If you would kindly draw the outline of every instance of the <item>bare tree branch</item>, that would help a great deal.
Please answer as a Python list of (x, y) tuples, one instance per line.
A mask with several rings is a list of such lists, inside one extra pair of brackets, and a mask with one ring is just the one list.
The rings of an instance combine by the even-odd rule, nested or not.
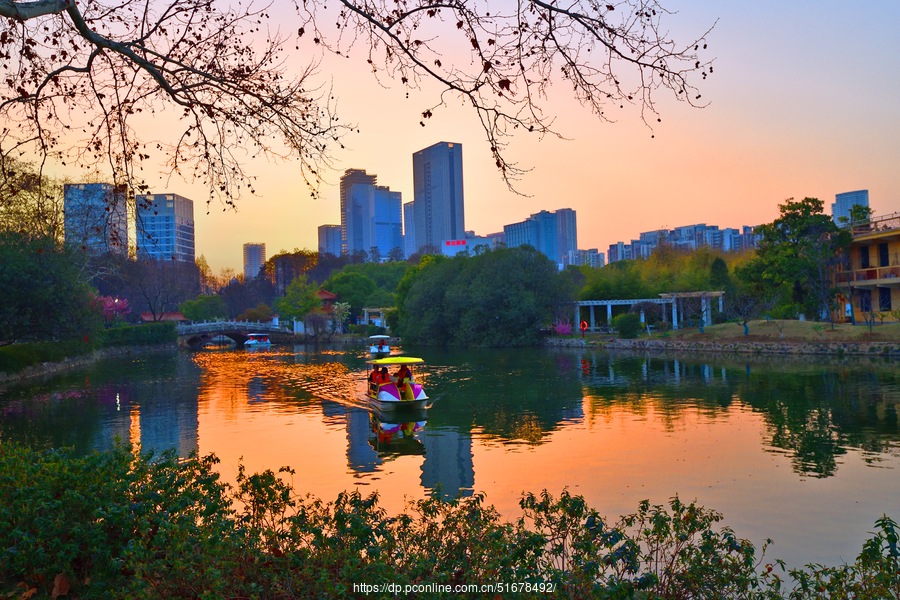
[[(41, 164), (48, 159), (111, 171), (115, 183), (142, 190), (141, 169), (153, 159), (171, 174), (202, 181), (227, 206), (253, 186), (243, 166), (254, 157), (298, 160), (301, 174), (314, 191), (321, 173), (349, 126), (338, 125), (330, 90), (318, 85), (315, 60), (292, 76), (285, 49), (289, 41), (297, 47), (311, 39), (312, 48), (348, 56), (361, 51), (378, 81), (385, 76), (415, 90), (430, 82), (439, 85), (438, 101), (422, 110), (422, 125), (450, 101), (462, 99), (476, 113), (500, 173), (510, 187), (525, 170), (505, 158), (510, 136), (517, 130), (561, 137), (547, 108), (551, 85), (565, 82), (575, 98), (602, 120), (613, 120), (608, 110), (635, 104), (649, 129), (659, 118), (655, 99), (661, 90), (695, 107), (701, 99), (691, 80), (712, 73), (711, 61), (700, 58), (708, 31), (687, 44), (671, 40), (662, 22), (670, 13), (654, 0), (623, 0), (608, 4), (587, 0), (514, 0), (340, 0), (337, 13), (316, 0), (293, 0), (300, 21), (295, 40), (267, 31), (269, 5), (244, 4), (223, 8), (213, 0), (99, 0), (80, 4), (74, 0), (0, 1), (0, 148), (0, 154), (18, 157), (37, 152)], [(174, 110), (182, 131), (171, 139), (154, 140), (138, 133)], [(323, 24), (336, 16), (334, 27)]]

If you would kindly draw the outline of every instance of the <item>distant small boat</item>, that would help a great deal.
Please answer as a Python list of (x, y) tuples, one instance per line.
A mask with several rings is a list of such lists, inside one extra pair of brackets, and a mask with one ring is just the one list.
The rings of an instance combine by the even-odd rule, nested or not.
[(387, 340), (391, 337), (387, 335), (374, 335), (369, 337), (369, 352), (373, 357), (386, 356), (390, 354), (391, 350)]
[[(409, 370), (409, 365), (425, 363), (423, 359), (403, 356), (384, 357), (367, 361), (367, 368), (368, 382), (366, 395), (370, 404), (379, 410), (410, 409), (424, 409), (428, 398), (422, 385)], [(394, 367), (406, 367), (407, 376), (389, 376), (387, 380), (380, 380), (374, 375), (383, 367)]]
[(247, 335), (248, 339), (244, 342), (243, 346), (257, 346), (272, 345), (267, 334), (259, 333), (251, 333)]

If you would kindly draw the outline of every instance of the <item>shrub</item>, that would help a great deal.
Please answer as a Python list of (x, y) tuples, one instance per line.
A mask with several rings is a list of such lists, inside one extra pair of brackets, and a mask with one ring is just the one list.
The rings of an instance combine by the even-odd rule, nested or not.
[(103, 332), (104, 347), (158, 344), (177, 341), (176, 326), (174, 322), (157, 322), (131, 326), (126, 326), (109, 329)]
[(632, 313), (626, 313), (614, 317), (611, 322), (612, 327), (616, 330), (621, 338), (630, 339), (637, 337), (641, 329), (641, 324), (639, 315)]
[[(728, 528), (715, 529), (722, 515), (675, 497), (665, 507), (642, 502), (637, 512), (608, 523), (578, 495), (525, 494), (520, 503), (524, 516), (506, 523), (494, 508), (484, 505), (482, 496), (446, 501), (439, 496), (410, 502), (400, 515), (388, 516), (375, 495), (342, 492), (333, 503), (297, 494), (288, 481), (294, 472), (288, 468), (249, 475), (239, 466), (236, 489), (220, 482), (214, 456), (180, 458), (173, 452), (140, 456), (118, 443), (113, 450), (77, 458), (71, 450), (34, 451), (0, 441), (0, 581), (24, 590), (3, 596), (105, 598), (279, 598), (362, 597), (353, 583), (394, 583), (402, 587), (430, 581), (457, 585), (514, 582), (543, 585), (545, 589), (495, 590), (484, 597), (630, 598), (712, 600), (722, 598), (781, 600), (784, 582), (772, 564), (758, 575), (763, 554)], [(885, 516), (853, 565), (835, 567), (809, 566), (786, 575), (796, 582), (791, 599), (858, 598), (869, 600), (900, 598), (900, 572), (897, 525)], [(398, 590), (371, 590), (374, 598), (394, 598)], [(450, 597), (438, 591), (424, 590), (417, 598)]]
[(568, 321), (559, 319), (553, 324), (552, 329), (556, 334), (561, 336), (570, 335), (572, 331), (572, 324)]
[(0, 346), (0, 372), (11, 373), (17, 373), (28, 367), (48, 362), (58, 362), (70, 357), (83, 355), (94, 350), (100, 342), (95, 338), (88, 338), (88, 340), (71, 340), (52, 342), (23, 343), (4, 346)]

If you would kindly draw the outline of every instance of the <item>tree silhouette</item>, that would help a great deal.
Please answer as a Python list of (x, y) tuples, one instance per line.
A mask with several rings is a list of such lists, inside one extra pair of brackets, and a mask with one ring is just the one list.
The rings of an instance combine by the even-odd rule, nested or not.
[[(546, 110), (548, 88), (562, 77), (580, 102), (605, 122), (608, 109), (635, 104), (647, 126), (657, 121), (656, 96), (662, 90), (693, 106), (701, 101), (693, 82), (713, 72), (711, 62), (702, 57), (707, 31), (681, 44), (668, 36), (667, 10), (656, 1), (629, 0), (608, 4), (579, 0), (560, 5), (539, 0), (526, 0), (512, 5), (466, 0), (339, 0), (336, 11), (319, 2), (292, 2), (299, 26), (290, 36), (279, 32), (286, 15), (269, 16), (272, 5), (222, 4), (207, 0), (140, 0), (135, 2), (55, 0), (0, 0), (0, 117), (6, 125), (0, 134), (0, 155), (35, 153), (43, 163), (48, 159), (111, 171), (114, 182), (141, 191), (140, 169), (145, 161), (164, 162), (167, 172), (204, 181), (212, 195), (228, 205), (252, 186), (243, 165), (254, 156), (299, 159), (299, 170), (313, 190), (343, 134), (354, 128), (336, 122), (334, 99), (315, 72), (316, 55), (297, 73), (291, 67), (299, 61), (286, 55), (291, 48), (300, 56), (311, 50), (367, 61), (376, 78), (389, 77), (414, 90), (428, 80), (441, 86), (437, 102), (422, 108), (422, 125), (449, 101), (461, 100), (476, 113), (501, 174), (510, 185), (523, 170), (506, 160), (504, 150), (515, 129), (551, 135), (554, 115)], [(149, 140), (137, 130), (170, 115), (182, 129), (172, 139)]]

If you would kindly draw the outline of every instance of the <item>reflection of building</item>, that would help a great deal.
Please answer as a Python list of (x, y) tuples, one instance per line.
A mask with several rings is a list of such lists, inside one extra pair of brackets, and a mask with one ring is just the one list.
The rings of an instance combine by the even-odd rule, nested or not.
[(116, 191), (112, 184), (103, 183), (91, 184), (65, 184), (64, 189), (64, 216), (65, 240), (68, 245), (77, 249), (98, 253), (110, 252), (121, 255), (128, 255), (128, 215), (127, 198), (124, 193)]
[(195, 391), (186, 390), (184, 395), (178, 393), (178, 389), (162, 390), (157, 386), (153, 386), (145, 392), (140, 387), (133, 389), (126, 388), (121, 392), (111, 389), (99, 393), (103, 401), (112, 411), (106, 418), (103, 425), (94, 439), (93, 447), (101, 451), (112, 448), (116, 436), (124, 443), (140, 446), (142, 454), (151, 451), (158, 454), (174, 447), (179, 457), (186, 457), (192, 452), (198, 450), (199, 435), (198, 397)]
[(422, 465), (421, 483), (425, 489), (434, 490), (440, 485), (442, 495), (453, 498), (458, 495), (472, 496), (474, 488), (474, 469), (471, 436), (458, 433), (455, 429), (427, 430), (421, 439), (426, 449), (425, 460)]
[(195, 257), (194, 217), (192, 200), (176, 194), (137, 195), (136, 206), (137, 249), (139, 256), (159, 260), (173, 260), (194, 263)]
[(245, 243), (243, 246), (243, 260), (244, 278), (246, 282), (256, 278), (265, 264), (266, 260), (265, 247), (265, 243)]

